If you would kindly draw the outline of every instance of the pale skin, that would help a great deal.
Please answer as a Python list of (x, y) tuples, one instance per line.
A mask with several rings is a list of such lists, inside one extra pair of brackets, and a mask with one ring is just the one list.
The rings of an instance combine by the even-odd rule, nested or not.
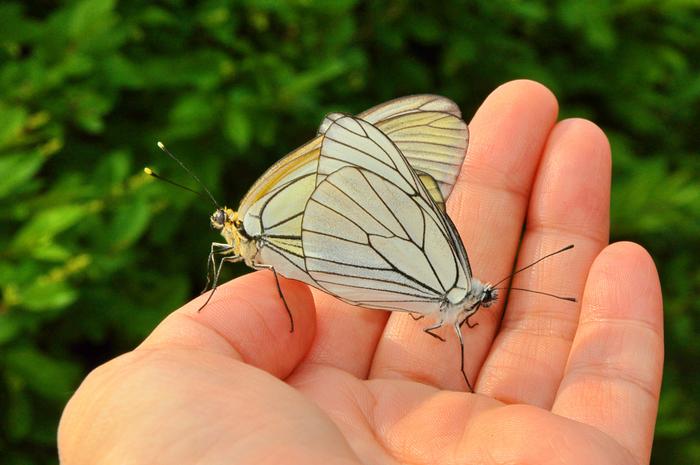
[[(88, 376), (66, 407), (59, 429), (59, 451), (62, 464), (486, 464), (644, 464), (649, 462), (663, 366), (662, 298), (654, 262), (642, 247), (628, 242), (608, 245), (611, 154), (605, 134), (593, 123), (580, 119), (557, 121), (558, 105), (551, 91), (532, 81), (513, 81), (491, 93), (470, 122), (471, 139), (464, 167), (447, 207), (463, 238), (476, 277), (492, 283), (507, 275), (515, 264), (522, 266), (544, 254), (573, 242), (575, 249), (552, 258), (519, 275), (512, 285), (578, 297), (577, 303), (512, 291), (505, 310), (503, 299), (472, 317), (473, 329), (463, 328), (467, 372), (477, 392), (468, 394), (460, 372), (458, 346), (451, 327), (436, 331), (448, 340), (443, 343), (421, 331), (430, 323), (414, 320), (408, 315), (355, 308), (291, 280), (281, 282), (296, 323), (293, 333), (270, 271), (254, 272), (221, 286), (210, 303), (199, 313), (203, 295), (168, 316), (138, 348), (99, 367)], [(523, 243), (516, 261), (521, 232)]]

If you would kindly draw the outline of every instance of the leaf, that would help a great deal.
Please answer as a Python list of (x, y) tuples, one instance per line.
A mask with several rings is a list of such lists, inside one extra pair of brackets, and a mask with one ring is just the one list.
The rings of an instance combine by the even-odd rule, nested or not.
[(133, 170), (131, 156), (129, 152), (118, 150), (106, 154), (100, 161), (96, 168), (92, 178), (95, 184), (106, 191), (108, 191), (118, 184), (122, 183)]
[(0, 345), (4, 344), (10, 341), (20, 332), (21, 328), (19, 320), (16, 316), (7, 312), (5, 313), (0, 313)]
[(61, 309), (73, 303), (78, 297), (78, 292), (65, 281), (39, 281), (21, 290), (18, 305), (20, 305), (28, 310), (39, 312)]
[(139, 239), (148, 226), (151, 216), (151, 208), (147, 201), (141, 197), (137, 197), (119, 205), (116, 210), (115, 215), (107, 233), (106, 237), (109, 241), (113, 249), (119, 250), (128, 247), (134, 242)]
[(26, 392), (15, 389), (10, 394), (10, 402), (6, 417), (8, 434), (11, 438), (16, 440), (25, 438), (30, 432), (33, 421), (33, 411), (31, 403)]
[(243, 151), (247, 150), (251, 142), (252, 134), (252, 123), (249, 118), (249, 114), (244, 110), (246, 109), (238, 106), (231, 106), (226, 113), (225, 124), (224, 130), (227, 137), (239, 151)]
[(26, 110), (20, 107), (7, 105), (0, 102), (0, 149), (15, 142), (19, 136), (26, 121), (28, 115)]
[(43, 164), (45, 159), (38, 150), (33, 152), (16, 153), (3, 156), (0, 157), (0, 198), (4, 197), (11, 193), (16, 189), (21, 186), (36, 174)]
[(61, 205), (51, 209), (38, 212), (34, 217), (21, 228), (14, 238), (11, 244), (11, 249), (16, 252), (20, 252), (31, 251), (40, 246), (50, 243), (56, 235), (72, 227), (84, 218), (90, 211), (88, 207), (84, 205)]
[(21, 379), (29, 389), (46, 398), (64, 401), (71, 395), (79, 379), (80, 371), (74, 363), (66, 360), (59, 360), (30, 347), (19, 347), (6, 350), (4, 357), (8, 373)]
[(69, 249), (58, 244), (54, 243), (49, 243), (33, 249), (32, 256), (38, 260), (48, 262), (66, 262), (73, 254)]
[(143, 87), (145, 82), (137, 64), (129, 60), (125, 55), (118, 54), (110, 55), (100, 64), (103, 66), (104, 72), (112, 86), (117, 87), (132, 88), (137, 89)]
[(72, 116), (74, 120), (81, 128), (90, 133), (100, 133), (104, 128), (103, 116), (112, 108), (113, 100), (110, 94), (104, 93), (99, 93), (84, 89), (74, 89), (70, 94), (72, 100), (73, 112)]
[(22, 5), (8, 2), (0, 5), (0, 43), (17, 42), (24, 42), (35, 37), (39, 28), (39, 24), (25, 17), (22, 12)]
[(218, 109), (213, 95), (202, 93), (195, 93), (181, 97), (170, 112), (170, 116), (171, 124), (174, 126), (173, 133), (179, 137), (191, 137), (199, 135), (211, 129), (215, 122)]
[(74, 4), (66, 25), (66, 31), (70, 37), (79, 38), (91, 35), (95, 31), (104, 29), (113, 18), (112, 14), (116, 1), (114, 0), (83, 0)]

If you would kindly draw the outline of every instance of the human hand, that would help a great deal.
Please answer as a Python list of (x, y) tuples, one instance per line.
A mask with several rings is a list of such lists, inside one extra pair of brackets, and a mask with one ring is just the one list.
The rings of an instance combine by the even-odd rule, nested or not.
[(471, 139), (465, 165), (447, 207), (464, 240), (476, 278), (494, 283), (511, 272), (522, 235), (518, 267), (571, 242), (577, 247), (516, 276), (514, 286), (580, 297), (578, 304), (513, 290), (502, 321), (503, 300), (471, 318), (480, 326), (464, 330), (466, 369), (477, 393), (467, 393), (459, 368), (458, 342), (450, 327), (442, 329), (446, 344), (421, 332), (426, 323), (404, 314), (366, 310), (348, 305), (293, 281), (283, 280), (283, 291), (295, 318), (296, 332), (289, 334), (289, 321), (270, 271), (255, 272), (220, 286), (211, 302), (198, 314), (203, 295), (169, 316), (138, 348), (107, 363), (89, 375), (66, 407), (59, 430), (59, 453), (63, 464), (217, 464), (221, 463), (386, 464), (548, 463), (643, 464), (649, 461), (663, 365), (662, 301), (657, 274), (650, 256), (640, 247), (627, 242), (608, 246), (610, 174), (609, 146), (603, 132), (587, 120), (557, 121), (557, 103), (551, 92), (531, 81), (515, 81), (500, 87), (487, 98), (470, 124)]

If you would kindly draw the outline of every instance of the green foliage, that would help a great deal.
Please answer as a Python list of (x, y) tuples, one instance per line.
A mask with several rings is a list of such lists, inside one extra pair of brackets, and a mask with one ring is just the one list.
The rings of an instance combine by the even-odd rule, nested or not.
[(7, 1), (0, 3), (0, 407), (0, 452), (6, 464), (55, 463), (55, 430), (60, 411), (81, 378), (93, 367), (134, 346), (164, 316), (203, 286), (204, 258), (213, 234), (206, 226), (210, 205), (198, 198), (145, 178), (140, 167), (152, 163), (169, 177), (184, 179), (184, 174), (155, 149), (155, 140), (165, 140), (220, 198), (235, 203), (264, 168), (311, 136), (325, 112), (358, 111), (393, 97), (418, 92), (442, 93), (456, 100), (468, 117), (492, 88), (509, 79), (525, 77), (544, 82), (559, 96), (564, 115), (591, 117), (611, 135), (614, 155), (613, 238), (639, 241), (651, 250), (661, 271), (666, 300), (667, 364), (653, 463), (663, 463), (666, 456), (684, 463), (700, 463), (699, 416), (700, 379), (697, 375), (700, 277), (695, 258), (700, 252), (700, 162), (697, 145), (700, 114), (700, 75), (698, 67), (700, 18), (696, 2), (495, 0), (435, 2), (396, 0), (374, 2), (295, 0), (285, 2), (244, 0), (164, 1), (73, 0), (59, 3)]

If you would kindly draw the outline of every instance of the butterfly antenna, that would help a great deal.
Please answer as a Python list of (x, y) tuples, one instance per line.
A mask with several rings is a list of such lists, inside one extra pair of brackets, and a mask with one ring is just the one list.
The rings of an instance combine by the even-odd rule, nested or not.
[(548, 258), (568, 250), (574, 248), (574, 244), (572, 244), (554, 252), (548, 254), (540, 258), (526, 266), (517, 270), (510, 275), (504, 278), (493, 285), (495, 287), (506, 280), (511, 278), (517, 274), (527, 269)]
[[(221, 208), (218, 203), (215, 199), (211, 193), (196, 175), (193, 171), (189, 169), (186, 165), (171, 153), (165, 146), (162, 142), (158, 141), (157, 146), (165, 153), (174, 160), (196, 181), (202, 188), (217, 209)], [(179, 185), (177, 183), (168, 180), (165, 181), (175, 185)], [(156, 176), (160, 179), (166, 180), (164, 178)], [(188, 190), (193, 190), (188, 188), (184, 188)]]
[(573, 302), (577, 302), (576, 298), (570, 297), (561, 296), (550, 293), (528, 289), (522, 288), (511, 287), (509, 288), (495, 288), (502, 290), (515, 290), (533, 293), (547, 296), (562, 300)]
[(208, 199), (208, 197), (204, 194), (191, 188), (164, 177), (160, 175), (154, 171), (149, 167), (144, 167), (144, 172), (148, 175), (159, 180), (185, 190), (196, 194), (204, 197)]

